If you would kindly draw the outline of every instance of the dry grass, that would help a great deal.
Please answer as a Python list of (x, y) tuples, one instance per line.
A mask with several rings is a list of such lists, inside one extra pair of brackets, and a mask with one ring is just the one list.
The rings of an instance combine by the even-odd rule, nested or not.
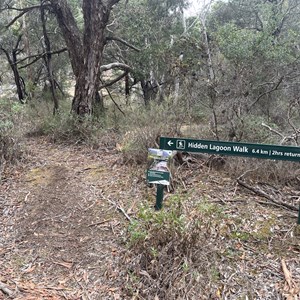
[(180, 128), (184, 121), (186, 116), (180, 111), (170, 110), (167, 106), (153, 104), (151, 107), (127, 112), (126, 118), (124, 118), (123, 123), (120, 127), (120, 133), (123, 135), (117, 148), (122, 152), (125, 163), (134, 163), (141, 164), (147, 162), (147, 154), (148, 148), (159, 148), (159, 136), (181, 136)]
[[(296, 217), (292, 211), (287, 211), (268, 205), (267, 200), (263, 206), (260, 197), (252, 196), (234, 184), (233, 180), (225, 175), (223, 171), (216, 172), (202, 165), (199, 169), (194, 164), (192, 173), (190, 168), (181, 169), (181, 178), (186, 189), (181, 190), (177, 188), (177, 194), (166, 198), (163, 210), (155, 213), (149, 203), (141, 206), (134, 222), (129, 229), (128, 245), (129, 249), (125, 262), (129, 264), (128, 271), (127, 291), (129, 299), (147, 299), (151, 298), (168, 299), (285, 299), (284, 293), (285, 279), (281, 267), (281, 260), (285, 258), (292, 273), (295, 286), (300, 283), (299, 254), (300, 249), (297, 234)], [(299, 289), (290, 289), (285, 292), (291, 295), (299, 295)]]

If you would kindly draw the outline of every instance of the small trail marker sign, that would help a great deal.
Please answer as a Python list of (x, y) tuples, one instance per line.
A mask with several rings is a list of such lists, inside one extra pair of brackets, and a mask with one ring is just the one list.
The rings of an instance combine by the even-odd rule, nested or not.
[(147, 172), (147, 182), (150, 184), (156, 184), (169, 185), (170, 183), (170, 174), (169, 172), (152, 170), (153, 169), (149, 169)]
[(167, 161), (173, 156), (173, 151), (160, 149), (148, 148), (148, 158), (153, 159), (153, 163), (147, 171), (147, 182), (150, 184), (157, 184), (157, 189), (155, 209), (159, 211), (162, 207), (164, 186), (170, 184), (170, 173), (168, 168)]

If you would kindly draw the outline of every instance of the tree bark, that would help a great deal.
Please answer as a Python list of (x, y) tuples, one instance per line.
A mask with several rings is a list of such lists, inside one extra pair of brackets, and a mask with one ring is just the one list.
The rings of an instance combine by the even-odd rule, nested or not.
[(76, 78), (78, 78), (80, 71), (82, 67), (84, 58), (83, 57), (83, 45), (82, 36), (78, 27), (76, 21), (68, 4), (66, 0), (51, 0), (51, 4), (59, 26), (65, 41), (68, 50), (72, 68), (74, 74)]
[(100, 0), (83, 0), (83, 8), (85, 28), (83, 40), (83, 50), (84, 62), (76, 83), (74, 100), (73, 98), (72, 110), (81, 116), (87, 115), (92, 113), (92, 104), (98, 91), (100, 72), (100, 67), (103, 60), (103, 52), (106, 41), (104, 31), (108, 20), (109, 14)]
[(50, 83), (50, 88), (53, 101), (54, 105), (53, 112), (55, 115), (59, 108), (59, 104), (58, 99), (56, 95), (55, 88), (55, 81), (53, 73), (52, 62), (51, 46), (46, 27), (46, 21), (45, 10), (42, 4), (41, 7), (41, 17), (43, 33), (44, 40), (44, 44), (46, 55), (44, 58), (46, 64), (47, 74), (48, 79)]
[(97, 0), (83, 0), (82, 6), (84, 21), (84, 31), (82, 36), (66, 0), (51, 0), (57, 19), (67, 45), (74, 74), (76, 78), (75, 93), (72, 104), (72, 111), (81, 116), (92, 114), (92, 106), (97, 96), (99, 86), (100, 72), (100, 67), (103, 61), (103, 52), (106, 42), (105, 29), (108, 22), (111, 9), (119, 0), (109, 0), (105, 1)]
[(7, 60), (10, 66), (14, 76), (14, 79), (17, 90), (18, 97), (19, 101), (23, 104), (26, 96), (25, 84), (23, 79), (20, 75), (17, 65), (17, 54), (21, 51), (18, 49), (23, 35), (19, 35), (17, 42), (14, 48), (13, 50), (12, 48), (11, 54), (4, 48), (0, 45), (0, 49), (5, 53)]
[(142, 80), (140, 81), (143, 93), (144, 103), (145, 101), (145, 106), (149, 106), (151, 100), (153, 100), (155, 98), (157, 91), (155, 87), (153, 87), (151, 80)]

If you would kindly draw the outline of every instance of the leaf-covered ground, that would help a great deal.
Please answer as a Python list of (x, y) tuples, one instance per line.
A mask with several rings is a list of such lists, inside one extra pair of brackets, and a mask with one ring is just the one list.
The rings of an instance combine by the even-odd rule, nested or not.
[(113, 150), (101, 149), (93, 150), (88, 148), (54, 145), (42, 139), (32, 139), (27, 146), (29, 150), (28, 159), (23, 165), (13, 168), (1, 185), (1, 200), (0, 271), (0, 281), (8, 285), (18, 299), (115, 299), (121, 294), (123, 278), (119, 276), (117, 267), (123, 243), (122, 232), (126, 230), (126, 220), (115, 211), (119, 205), (125, 206), (129, 214), (130, 206), (141, 197), (139, 191), (133, 188), (139, 178), (127, 167), (119, 164), (119, 155)]
[[(182, 241), (175, 242), (171, 239), (164, 249), (161, 243), (155, 251), (151, 227), (146, 228), (145, 240), (135, 244), (128, 232), (129, 222), (141, 222), (138, 228), (151, 224), (139, 214), (141, 204), (152, 207), (155, 200), (155, 191), (145, 184), (145, 167), (130, 166), (122, 164), (122, 155), (113, 147), (100, 146), (96, 150), (86, 146), (53, 144), (42, 138), (27, 138), (26, 144), (27, 152), (25, 161), (5, 171), (0, 188), (0, 299), (186, 299), (300, 299), (300, 237), (296, 223), (298, 213), (273, 203), (239, 185), (223, 171), (215, 171), (199, 162), (176, 170), (174, 179), (176, 197), (184, 199), (180, 204), (180, 213), (184, 214), (184, 228), (192, 228), (196, 217), (201, 219), (201, 225), (197, 225), (198, 237), (193, 235), (193, 245)], [(294, 206), (299, 205), (300, 192), (285, 187), (279, 193), (287, 198), (281, 200)], [(165, 211), (169, 209), (174, 195), (166, 194)], [(270, 186), (259, 187), (270, 195)], [(146, 245), (152, 248), (148, 257)], [(186, 237), (181, 233), (173, 239)], [(162, 253), (154, 253), (158, 248)]]

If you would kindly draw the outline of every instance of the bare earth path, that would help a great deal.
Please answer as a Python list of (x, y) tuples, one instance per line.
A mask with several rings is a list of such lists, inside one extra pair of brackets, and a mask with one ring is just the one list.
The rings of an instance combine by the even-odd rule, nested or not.
[(116, 207), (123, 207), (126, 198), (126, 210), (129, 214), (140, 196), (132, 187), (136, 179), (129, 167), (118, 165), (119, 155), (115, 150), (99, 149), (95, 150), (77, 146), (54, 145), (41, 138), (32, 138), (27, 141), (30, 154), (27, 162), (20, 170), (16, 169), (0, 187), (0, 206), (2, 214), (0, 221), (0, 282), (5, 283), (14, 294), (13, 299), (120, 299), (124, 280), (123, 274), (118, 270), (120, 254), (123, 250), (124, 243), (122, 234), (126, 228), (126, 218)]
[[(122, 157), (109, 140), (102, 148), (91, 149), (86, 146), (54, 144), (41, 137), (27, 138), (24, 146), (28, 151), (25, 161), (7, 170), (0, 185), (0, 299), (37, 300), (167, 299), (182, 299), (184, 294), (188, 295), (184, 299), (213, 299), (300, 300), (300, 244), (296, 224), (297, 212), (269, 202), (264, 198), (237, 185), (235, 177), (228, 177), (225, 172), (218, 172), (204, 166), (202, 162), (178, 167), (174, 175), (174, 183), (179, 182), (186, 191), (182, 195), (187, 224), (196, 216), (201, 218), (201, 230), (197, 231), (197, 241), (190, 245), (195, 253), (195, 270), (191, 262), (191, 274), (198, 274), (195, 281), (190, 281), (185, 266), (173, 268), (183, 253), (174, 251), (164, 256), (153, 255), (149, 264), (145, 263), (143, 246), (137, 251), (126, 246), (128, 219), (138, 220), (138, 204), (148, 202), (150, 208), (154, 201), (154, 189), (147, 190), (144, 175), (146, 166), (140, 168), (122, 164)], [(300, 192), (287, 186), (281, 188), (280, 199), (295, 206), (299, 206)], [(171, 245), (181, 245), (175, 234), (171, 242), (166, 244), (164, 250)], [(221, 217), (208, 211), (209, 206), (224, 212)], [(172, 195), (166, 193), (165, 207)], [(265, 185), (274, 195), (275, 187)], [(146, 238), (139, 246), (147, 245)], [(175, 279), (182, 274), (184, 280)], [(178, 291), (183, 293), (176, 297)]]

